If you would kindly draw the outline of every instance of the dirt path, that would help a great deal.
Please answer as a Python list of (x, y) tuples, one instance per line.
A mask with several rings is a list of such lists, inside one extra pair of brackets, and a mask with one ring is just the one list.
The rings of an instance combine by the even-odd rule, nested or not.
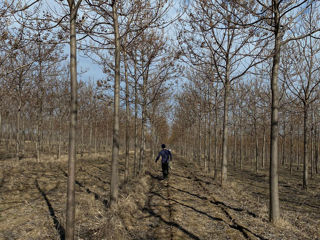
[[(183, 159), (176, 159), (173, 169), (170, 174), (169, 179), (163, 180), (161, 178), (160, 165), (153, 165), (150, 172), (147, 172), (148, 180), (145, 191), (145, 202), (139, 204), (138, 209), (131, 217), (130, 221), (124, 221), (125, 226), (132, 239), (168, 239), (172, 240), (179, 239), (278, 239), (314, 239), (296, 231), (286, 224), (276, 227), (268, 223), (266, 211), (265, 202), (256, 203), (254, 198), (249, 203), (247, 198), (241, 202), (241, 192), (234, 191), (234, 186), (227, 187), (223, 189), (210, 177), (185, 164)], [(127, 218), (126, 213), (121, 216)]]
[[(160, 173), (150, 172), (151, 181), (146, 203), (142, 209), (148, 219), (148, 217), (154, 218), (154, 223), (149, 225), (149, 229), (145, 231), (147, 232), (146, 239), (220, 239), (222, 236), (225, 239), (249, 239), (251, 235), (255, 235), (259, 239), (265, 239), (237, 222), (232, 215), (232, 211), (241, 211), (247, 214), (245, 210), (238, 208), (229, 206), (215, 199), (206, 186), (212, 183), (197, 177), (191, 172), (179, 161), (176, 165), (174, 170), (172, 171), (168, 180), (161, 180)], [(255, 214), (251, 213), (248, 217), (255, 218)]]

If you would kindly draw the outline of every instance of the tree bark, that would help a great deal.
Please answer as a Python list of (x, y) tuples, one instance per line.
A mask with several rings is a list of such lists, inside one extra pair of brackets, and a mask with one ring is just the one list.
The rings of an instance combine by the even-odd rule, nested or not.
[(292, 167), (293, 163), (292, 165), (293, 161), (293, 125), (291, 122), (290, 129), (291, 134), (290, 139), (290, 165), (289, 167), (290, 171), (290, 175), (292, 175), (292, 171), (293, 169)]
[(110, 201), (110, 205), (112, 208), (118, 199), (119, 183), (118, 163), (119, 157), (119, 147), (120, 143), (119, 132), (119, 121), (120, 99), (120, 50), (121, 52), (120, 45), (120, 39), (118, 22), (117, 5), (118, 1), (114, 0), (112, 6), (112, 11), (113, 21), (114, 33), (115, 55), (115, 69), (114, 92), (114, 109), (113, 136), (112, 159), (112, 172), (111, 176)]
[(21, 130), (20, 124), (21, 120), (21, 108), (22, 104), (21, 97), (19, 99), (17, 115), (17, 122), (16, 139), (16, 156), (19, 161), (20, 157), (20, 149), (21, 141), (20, 137), (21, 138), (20, 134)]
[(70, 74), (71, 90), (70, 113), (70, 119), (69, 142), (68, 170), (67, 196), (66, 222), (66, 240), (74, 240), (75, 211), (75, 181), (76, 147), (76, 138), (77, 116), (78, 107), (77, 104), (77, 58), (76, 53), (77, 49), (76, 40), (76, 23), (77, 11), (80, 4), (81, 0), (78, 0), (77, 7), (74, 0), (68, 0), (70, 11)]
[(58, 151), (57, 158), (60, 159), (61, 157), (61, 147), (62, 131), (62, 120), (60, 117), (59, 122), (59, 131), (58, 135), (59, 133), (58, 140)]
[(129, 176), (129, 145), (130, 141), (129, 137), (129, 127), (130, 115), (129, 96), (129, 85), (127, 69), (128, 69), (127, 59), (126, 50), (124, 50), (124, 56), (125, 74), (125, 93), (126, 111), (126, 121), (125, 140), (125, 181), (127, 181)]
[(222, 148), (222, 152), (221, 171), (221, 187), (222, 185), (223, 187), (227, 180), (227, 163), (228, 163), (227, 159), (227, 155), (228, 135), (228, 114), (229, 96), (230, 84), (228, 74), (229, 76), (228, 65), (227, 67), (227, 74), (225, 83), (224, 102), (224, 110), (223, 127), (223, 131)]
[(2, 124), (2, 114), (0, 110), (0, 145), (2, 142), (3, 137)]
[(257, 128), (255, 123), (255, 155), (256, 169), (255, 168), (257, 174), (258, 173), (258, 169), (259, 165), (258, 167), (259, 159), (258, 161), (259, 157), (259, 152), (258, 139)]
[(262, 154), (262, 169), (266, 168), (265, 167), (265, 163), (266, 155), (265, 157), (266, 153), (265, 154), (266, 150), (266, 139), (265, 128), (263, 128), (263, 139)]
[(240, 134), (240, 138), (239, 149), (240, 149), (239, 156), (240, 154), (239, 158), (240, 170), (242, 170), (243, 153), (243, 136), (242, 121), (242, 112), (240, 109), (240, 124), (239, 128)]
[(135, 177), (137, 173), (137, 156), (138, 138), (137, 132), (138, 124), (138, 86), (137, 69), (136, 62), (135, 60), (134, 67), (135, 83), (134, 90), (135, 94), (134, 92), (135, 97), (134, 108), (135, 113), (134, 114), (134, 166), (133, 168), (134, 174)]
[(319, 160), (319, 146), (320, 148), (319, 139), (319, 131), (318, 126), (315, 126), (315, 142), (316, 140), (315, 149), (315, 171), (317, 175), (319, 172), (318, 168)]
[(214, 179), (216, 179), (217, 175), (217, 169), (218, 153), (218, 131), (217, 133), (218, 129), (218, 107), (219, 106), (215, 105), (215, 117), (214, 134)]
[(307, 189), (308, 185), (308, 168), (309, 164), (308, 159), (308, 136), (309, 132), (308, 125), (308, 107), (309, 107), (307, 103), (304, 103), (304, 127), (303, 149), (303, 165), (303, 189)]
[(274, 49), (273, 64), (272, 68), (271, 85), (272, 102), (271, 109), (271, 127), (270, 150), (270, 192), (269, 220), (275, 224), (279, 221), (280, 217), (279, 197), (278, 180), (278, 137), (279, 133), (278, 124), (279, 99), (278, 80), (281, 46), (280, 48), (281, 41), (280, 22), (280, 18), (279, 5), (277, 0), (273, 0), (274, 28), (274, 34), (275, 38)]

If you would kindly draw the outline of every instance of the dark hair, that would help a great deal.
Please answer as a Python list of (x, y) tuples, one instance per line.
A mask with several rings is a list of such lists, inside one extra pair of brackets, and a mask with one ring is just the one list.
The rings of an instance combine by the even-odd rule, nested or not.
[(166, 145), (164, 144), (161, 145), (162, 148), (166, 148)]

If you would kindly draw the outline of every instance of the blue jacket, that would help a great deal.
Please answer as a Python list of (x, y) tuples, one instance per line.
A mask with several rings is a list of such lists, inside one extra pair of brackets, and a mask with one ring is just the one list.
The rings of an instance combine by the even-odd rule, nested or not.
[(170, 151), (166, 149), (162, 149), (159, 153), (155, 161), (156, 163), (160, 157), (161, 155), (162, 161), (161, 159), (162, 163), (167, 163), (172, 160), (172, 156)]

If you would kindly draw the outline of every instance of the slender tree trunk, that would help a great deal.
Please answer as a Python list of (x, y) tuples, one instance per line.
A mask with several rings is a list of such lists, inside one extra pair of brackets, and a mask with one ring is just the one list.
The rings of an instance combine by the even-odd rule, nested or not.
[(111, 176), (110, 201), (111, 208), (116, 203), (118, 198), (119, 184), (118, 162), (119, 158), (119, 148), (120, 144), (119, 131), (119, 121), (120, 99), (120, 43), (120, 39), (118, 21), (117, 5), (118, 1), (114, 0), (112, 6), (113, 23), (114, 31), (115, 57), (115, 71), (114, 94), (114, 109), (113, 136), (112, 159), (112, 172)]
[(145, 100), (144, 100), (142, 113), (141, 128), (140, 148), (139, 166), (139, 172), (140, 174), (142, 170), (143, 171), (144, 166), (145, 150), (145, 136), (146, 130), (145, 126), (146, 120), (146, 111)]
[(141, 173), (143, 166), (144, 150), (144, 144), (143, 146), (144, 140), (144, 133), (145, 115), (144, 104), (143, 102), (142, 113), (141, 125), (140, 132), (140, 142), (139, 157), (138, 170), (139, 174)]
[(258, 167), (259, 163), (258, 165), (259, 159), (258, 161), (259, 157), (259, 152), (258, 139), (257, 128), (255, 125), (255, 155), (256, 169), (255, 168), (257, 174), (258, 172)]
[(319, 150), (320, 146), (319, 141), (319, 131), (318, 126), (315, 126), (315, 142), (316, 140), (315, 149), (315, 170), (317, 175), (319, 172), (318, 166), (319, 164)]
[(138, 86), (137, 69), (136, 62), (135, 60), (134, 67), (135, 83), (134, 90), (135, 94), (134, 92), (135, 97), (134, 108), (135, 113), (134, 116), (134, 166), (133, 170), (134, 172), (134, 176), (136, 176), (137, 172), (137, 156), (138, 134), (137, 136), (138, 120)]
[(25, 154), (25, 140), (26, 136), (25, 135), (25, 118), (22, 117), (22, 127), (21, 131), (22, 133), (21, 146), (21, 150), (20, 148), (21, 152), (22, 157), (21, 155), (22, 159), (23, 158)]
[(154, 124), (155, 124), (153, 120), (151, 126), (151, 127), (152, 147), (152, 158), (150, 159), (155, 159), (155, 155), (156, 141), (156, 137), (155, 128)]
[(41, 125), (39, 118), (38, 120), (37, 129), (37, 135), (36, 148), (37, 158), (37, 162), (40, 162), (40, 155), (41, 139), (41, 127), (42, 123)]
[(88, 150), (90, 156), (92, 152), (92, 142), (93, 128), (93, 120), (90, 118), (89, 117), (90, 121), (90, 128), (89, 137), (89, 141), (88, 148), (89, 148)]
[[(207, 172), (210, 172), (211, 164), (211, 137), (212, 139), (211, 132), (211, 113), (209, 110), (208, 121), (208, 143), (207, 147), (208, 151), (208, 159), (207, 157), (208, 164), (209, 168), (208, 166)], [(210, 109), (211, 109), (210, 105), (209, 108)]]
[(53, 143), (52, 145), (53, 139), (53, 118), (50, 113), (50, 130), (48, 145), (48, 151), (50, 155), (52, 151), (52, 147)]
[(0, 110), (0, 145), (2, 142), (3, 137), (2, 124), (2, 115)]
[(204, 142), (203, 140), (203, 145), (204, 161), (204, 171), (207, 172), (207, 117), (205, 113), (204, 122), (204, 131), (203, 135), (204, 134), (203, 138)]
[(20, 135), (21, 129), (20, 125), (21, 117), (21, 108), (22, 104), (21, 97), (19, 99), (17, 115), (17, 122), (16, 139), (16, 156), (19, 161), (20, 157), (21, 138), (20, 140), (21, 137)]
[(218, 128), (218, 110), (217, 112), (218, 107), (219, 106), (215, 105), (215, 114), (214, 137), (214, 179), (218, 178), (217, 177), (217, 169), (218, 153), (218, 132), (217, 134)]
[(84, 152), (84, 122), (82, 119), (81, 124), (81, 158), (83, 156)]
[(307, 189), (308, 185), (308, 168), (309, 164), (308, 159), (308, 136), (309, 132), (308, 125), (308, 106), (305, 102), (304, 105), (304, 131), (303, 148), (304, 155), (303, 156), (304, 160), (303, 171), (303, 189)]
[(233, 144), (234, 142), (233, 146), (234, 144), (233, 149), (233, 164), (235, 168), (236, 164), (236, 154), (237, 148), (236, 133), (236, 122), (235, 120), (234, 127), (234, 139), (232, 140), (234, 140)]
[(297, 151), (297, 170), (300, 170), (300, 137), (299, 128), (298, 130), (298, 134), (296, 147)]
[(80, 4), (81, 0), (79, 0), (76, 7), (74, 0), (68, 0), (70, 11), (70, 74), (71, 90), (70, 113), (70, 119), (69, 142), (68, 170), (67, 196), (66, 222), (66, 240), (74, 240), (75, 211), (75, 181), (76, 147), (76, 138), (77, 116), (78, 107), (77, 106), (77, 64), (76, 66), (77, 58), (76, 53), (77, 49), (76, 40), (76, 23), (77, 11)]
[(61, 143), (62, 135), (62, 120), (60, 117), (59, 122), (59, 129), (58, 144), (58, 154), (57, 156), (59, 160), (61, 157), (61, 145), (62, 141)]
[(283, 134), (282, 149), (282, 166), (285, 166), (286, 159), (285, 152), (286, 136), (286, 122), (284, 118), (283, 129)]
[(312, 116), (310, 133), (310, 148), (311, 146), (310, 153), (310, 160), (311, 166), (311, 170), (310, 174), (311, 173), (310, 177), (313, 178), (314, 170), (314, 120), (313, 122), (314, 118), (314, 113), (312, 110)]
[(281, 49), (280, 47), (281, 41), (280, 22), (280, 18), (279, 5), (277, 0), (273, 0), (274, 28), (275, 41), (272, 71), (271, 82), (272, 103), (271, 108), (271, 122), (270, 155), (270, 192), (269, 220), (275, 224), (279, 221), (280, 217), (279, 195), (278, 182), (278, 137), (279, 133), (278, 122), (279, 100), (278, 79), (280, 59), (280, 53)]
[(229, 95), (230, 85), (229, 78), (229, 74), (228, 65), (227, 68), (227, 75), (224, 88), (225, 88), (224, 99), (224, 109), (223, 128), (222, 148), (222, 152), (221, 171), (221, 187), (222, 185), (223, 187), (227, 180), (227, 165), (228, 163), (227, 156), (228, 134), (228, 115)]
[(125, 140), (125, 181), (127, 181), (129, 176), (129, 146), (130, 142), (129, 135), (129, 127), (130, 115), (129, 96), (129, 86), (128, 75), (127, 71), (128, 67), (127, 61), (126, 50), (124, 50), (124, 56), (125, 74), (125, 93), (126, 111), (126, 121)]
[(293, 170), (292, 166), (293, 160), (293, 125), (291, 122), (290, 126), (290, 130), (291, 134), (290, 139), (290, 168), (289, 166), (290, 170), (290, 175), (292, 175), (292, 170)]
[(239, 151), (240, 150), (239, 154), (239, 158), (240, 170), (242, 170), (243, 153), (243, 136), (242, 121), (242, 112), (240, 109), (240, 124), (239, 128), (240, 136)]
[(265, 154), (266, 150), (266, 139), (265, 128), (263, 128), (263, 138), (262, 153), (262, 169), (266, 168), (265, 167), (265, 162), (266, 156), (265, 157), (266, 152)]
[[(201, 113), (199, 112), (198, 123), (198, 162), (200, 167), (201, 165), (201, 160), (202, 158), (201, 159), (202, 151), (202, 146), (201, 142), (202, 138), (201, 129)], [(200, 109), (199, 111), (200, 111), (201, 111), (201, 106)]]
[(96, 155), (97, 153), (97, 122), (95, 122), (94, 137), (94, 149)]

